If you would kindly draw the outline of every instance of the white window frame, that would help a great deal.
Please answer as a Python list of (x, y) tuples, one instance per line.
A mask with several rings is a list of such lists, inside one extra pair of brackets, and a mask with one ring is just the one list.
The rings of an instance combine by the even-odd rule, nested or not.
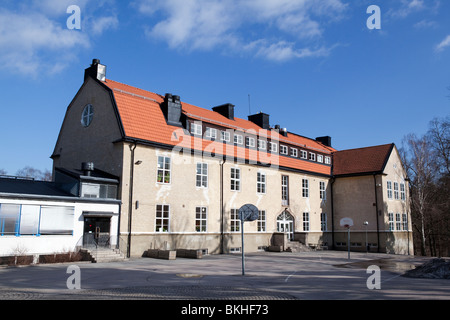
[(389, 231), (393, 231), (395, 230), (394, 227), (395, 227), (394, 220), (394, 214), (393, 212), (389, 212), (388, 215)]
[(230, 187), (231, 191), (240, 191), (241, 189), (241, 172), (240, 168), (239, 168), (234, 167), (230, 168)]
[(281, 145), (280, 143), (280, 154), (287, 155), (288, 155), (288, 147), (284, 145)]
[(323, 212), (321, 214), (321, 231), (328, 231), (327, 226), (327, 214)]
[[(170, 184), (172, 176), (171, 175), (171, 158), (166, 156), (158, 156), (157, 169), (157, 173), (156, 177), (157, 183), (162, 184)], [(160, 158), (164, 159), (163, 160), (162, 164), (162, 168), (160, 168)], [(159, 178), (161, 172), (162, 176), (162, 180), (158, 182)], [(168, 173), (168, 180), (167, 182), (165, 178)], [(166, 165), (168, 162), (168, 169), (166, 169)]]
[(408, 215), (406, 213), (402, 213), (402, 227), (403, 231), (408, 231)]
[(243, 135), (238, 134), (234, 134), (234, 143), (238, 145), (242, 145), (243, 143)]
[(266, 150), (267, 148), (267, 142), (265, 140), (259, 139), (258, 140), (258, 149), (261, 150)]
[(319, 154), (317, 156), (317, 162), (322, 163), (323, 163), (323, 155)]
[(319, 196), (321, 200), (326, 200), (326, 183), (323, 181), (319, 181)]
[(301, 150), (301, 158), (303, 159), (307, 159), (308, 158), (307, 151), (303, 150)]
[[(166, 204), (157, 204), (155, 210), (155, 232), (160, 233), (166, 233), (170, 232), (170, 205)], [(164, 221), (167, 221), (167, 229), (165, 230), (163, 229), (165, 224)], [(157, 220), (161, 220), (161, 224), (159, 228), (158, 228)], [(159, 211), (160, 215), (162, 216), (158, 216), (158, 207), (161, 207)], [(167, 217), (165, 217), (165, 212), (167, 212)]]
[(197, 206), (196, 209), (195, 224), (195, 228), (196, 232), (202, 233), (207, 232), (207, 225), (208, 211), (207, 207), (203, 206)]
[(221, 141), (230, 142), (231, 136), (230, 132), (228, 131), (221, 131)]
[(302, 181), (302, 198), (309, 198), (309, 179), (307, 179), (303, 178)]
[(388, 199), (393, 199), (392, 183), (392, 181), (387, 181), (387, 195)]
[(290, 148), (290, 152), (291, 150), (290, 155), (293, 157), (298, 157), (298, 149), (294, 148)]
[(399, 200), (399, 187), (398, 182), (394, 182), (394, 198), (395, 200)]
[(325, 164), (331, 164), (331, 157), (327, 156), (325, 156)]
[(253, 148), (256, 146), (255, 138), (247, 136), (245, 139), (246, 139), (246, 147)]
[(257, 193), (260, 194), (265, 194), (266, 192), (266, 174), (263, 172), (257, 172)]
[(202, 124), (200, 123), (193, 122), (192, 121), (190, 130), (191, 134), (199, 136), (202, 136)]
[(289, 176), (285, 175), (283, 175), (281, 176), (282, 184), (282, 205), (289, 205)]
[(266, 232), (266, 210), (259, 210), (259, 213), (257, 221), (257, 232)]
[(406, 192), (405, 185), (404, 183), (400, 183), (400, 200), (405, 201), (406, 201)]
[(277, 143), (271, 142), (269, 142), (269, 144), (270, 152), (275, 153), (279, 152), (278, 151), (278, 147)]
[(239, 218), (239, 209), (232, 208), (230, 211), (230, 232), (240, 232), (241, 221)]
[(307, 232), (310, 231), (310, 227), (309, 212), (303, 212), (303, 231)]
[(396, 230), (398, 230), (398, 231), (402, 229), (401, 213), (400, 215), (400, 213), (396, 213), (395, 216), (396, 226)]
[(213, 139), (217, 139), (217, 129), (209, 127), (207, 127), (205, 133), (206, 138)]
[(309, 160), (312, 161), (316, 161), (316, 154), (315, 153), (311, 153), (310, 151), (309, 156)]
[(201, 188), (207, 188), (208, 186), (208, 164), (203, 162), (198, 162), (196, 165), (196, 187)]

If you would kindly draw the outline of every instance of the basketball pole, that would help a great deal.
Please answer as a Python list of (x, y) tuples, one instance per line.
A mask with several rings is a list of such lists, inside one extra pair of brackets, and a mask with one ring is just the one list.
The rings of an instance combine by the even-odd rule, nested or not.
[(244, 247), (244, 221), (245, 220), (241, 219), (241, 239), (242, 245), (241, 249), (242, 259), (242, 275), (245, 276), (245, 264)]

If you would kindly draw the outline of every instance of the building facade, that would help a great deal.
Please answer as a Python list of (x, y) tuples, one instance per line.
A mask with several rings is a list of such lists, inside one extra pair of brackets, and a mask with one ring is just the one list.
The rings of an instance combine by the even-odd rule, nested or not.
[[(118, 245), (120, 205), (116, 195), (118, 180), (110, 178), (103, 178), (96, 174), (86, 176), (80, 171), (56, 170), (56, 182), (49, 182), (18, 178), (0, 178), (0, 256), (34, 255), (76, 252), (81, 247), (91, 245), (95, 240), (97, 245), (103, 243), (111, 247)], [(109, 188), (109, 193), (101, 191)]]
[[(334, 175), (337, 168), (333, 159), (341, 154), (331, 146), (331, 138), (326, 136), (313, 139), (289, 132), (278, 125), (271, 127), (269, 115), (260, 113), (249, 116), (247, 120), (234, 117), (234, 105), (227, 103), (207, 110), (181, 101), (179, 96), (171, 94), (160, 95), (107, 79), (105, 66), (96, 59), (85, 71), (84, 83), (68, 107), (52, 156), (55, 173), (57, 168), (73, 169), (83, 162), (94, 162), (97, 168), (119, 178), (118, 196), (121, 201), (120, 220), (120, 235), (128, 244), (129, 256), (140, 256), (147, 249), (200, 249), (209, 253), (228, 253), (241, 251), (241, 228), (238, 211), (244, 204), (254, 204), (259, 210), (258, 220), (244, 223), (246, 251), (264, 250), (271, 244), (273, 233), (284, 232), (289, 239), (300, 241), (307, 245), (321, 244), (335, 249), (344, 242), (340, 239), (337, 217), (342, 214), (355, 215), (355, 221), (368, 220), (374, 210), (348, 211), (347, 206), (364, 207), (370, 199), (366, 194), (352, 205), (347, 200), (355, 200), (355, 194), (344, 192), (360, 182), (353, 175), (354, 168), (347, 168), (345, 161), (340, 166), (346, 170), (346, 175)], [(369, 229), (370, 241), (383, 232), (392, 236), (394, 230), (389, 230), (389, 222), (380, 197), (379, 208), (378, 229)], [(404, 243), (395, 238), (390, 251), (381, 240), (371, 251), (406, 253)], [(383, 167), (377, 176), (381, 183), (393, 173)], [(399, 162), (398, 154), (391, 152), (385, 160)], [(408, 215), (407, 220), (409, 225), (409, 210), (406, 206), (402, 212)], [(402, 170), (401, 161), (397, 170)]]

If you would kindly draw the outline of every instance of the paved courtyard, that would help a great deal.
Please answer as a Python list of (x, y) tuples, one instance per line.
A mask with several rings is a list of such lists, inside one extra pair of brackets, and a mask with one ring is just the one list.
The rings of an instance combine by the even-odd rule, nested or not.
[[(425, 262), (428, 258), (379, 254), (353, 253), (348, 261), (347, 252), (325, 251), (296, 253), (270, 253), (266, 252), (246, 254), (245, 265), (245, 275), (242, 275), (241, 255), (214, 255), (206, 256), (201, 259), (189, 259), (163, 260), (147, 258), (132, 259), (122, 262), (100, 263), (78, 263), (80, 289), (68, 289), (68, 280), (73, 274), (70, 270), (71, 264), (40, 265), (21, 267), (0, 267), (0, 300), (129, 300), (143, 299), (156, 300), (313, 300), (366, 300), (379, 299), (383, 300), (402, 299), (411, 300), (450, 299), (450, 280), (408, 278), (401, 276), (405, 271)], [(380, 268), (379, 279), (371, 278), (376, 273), (368, 272), (367, 268), (374, 265)], [(370, 283), (378, 280), (379, 289), (368, 289), (368, 278)]]

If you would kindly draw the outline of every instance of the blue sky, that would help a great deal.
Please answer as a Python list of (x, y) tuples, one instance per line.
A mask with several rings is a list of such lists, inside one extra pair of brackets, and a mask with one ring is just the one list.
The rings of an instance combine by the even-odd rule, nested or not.
[[(28, 0), (22, 1), (2, 0), (0, 6), (0, 133), (2, 137), (0, 168), (12, 175), (25, 166), (31, 166), (41, 170), (51, 169), (51, 155), (68, 105), (82, 84), (84, 71), (95, 57), (107, 66), (107, 78), (162, 94), (168, 92), (180, 95), (183, 101), (206, 108), (229, 102), (235, 104), (236, 116), (246, 118), (251, 113), (262, 111), (269, 114), (271, 125), (279, 124), (290, 131), (312, 138), (327, 135), (331, 136), (333, 146), (339, 150), (390, 143), (400, 144), (407, 133), (424, 134), (432, 118), (450, 115), (450, 17), (450, 2), (442, 0), (240, 0), (168, 0), (164, 1), (148, 0), (121, 1), (115, 0)], [(366, 12), (369, 5), (377, 5), (381, 10), (381, 29), (368, 30), (366, 22), (371, 15)], [(69, 29), (66, 21), (74, 16), (66, 9), (73, 4), (80, 8), (80, 29)]]

